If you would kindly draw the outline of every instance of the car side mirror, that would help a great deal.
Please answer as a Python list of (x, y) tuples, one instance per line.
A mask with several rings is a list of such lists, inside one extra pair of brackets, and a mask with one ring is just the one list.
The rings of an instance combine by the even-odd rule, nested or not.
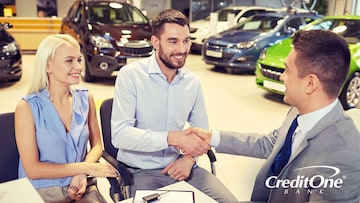
[(296, 29), (292, 27), (287, 27), (287, 29), (285, 31), (286, 34), (292, 34), (296, 32)]
[(79, 21), (79, 18), (77, 17), (73, 17), (75, 18), (71, 18), (71, 22), (76, 23), (80, 22)]

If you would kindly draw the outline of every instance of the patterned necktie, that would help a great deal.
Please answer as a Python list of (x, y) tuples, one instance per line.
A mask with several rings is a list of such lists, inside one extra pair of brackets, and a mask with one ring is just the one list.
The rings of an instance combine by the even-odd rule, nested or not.
[(291, 154), (292, 142), (292, 138), (295, 131), (298, 125), (297, 118), (297, 116), (293, 121), (288, 131), (285, 142), (282, 148), (277, 155), (271, 167), (270, 174), (270, 176), (277, 176), (283, 168), (287, 163), (289, 159)]

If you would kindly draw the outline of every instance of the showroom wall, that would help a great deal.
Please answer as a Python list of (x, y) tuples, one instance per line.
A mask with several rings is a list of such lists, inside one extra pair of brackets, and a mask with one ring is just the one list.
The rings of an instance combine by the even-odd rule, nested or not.
[[(17, 17), (37, 17), (37, 0), (17, 0), (15, 1), (16, 9), (16, 13)], [(74, 0), (57, 0), (57, 9), (58, 17), (63, 17), (66, 15), (67, 11)]]

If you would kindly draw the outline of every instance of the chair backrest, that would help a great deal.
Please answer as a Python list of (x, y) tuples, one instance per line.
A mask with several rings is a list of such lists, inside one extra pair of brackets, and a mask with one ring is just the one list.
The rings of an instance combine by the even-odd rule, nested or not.
[(0, 114), (0, 137), (1, 141), (0, 146), (0, 183), (16, 179), (18, 178), (18, 174), (19, 156), (16, 143), (15, 136), (14, 116), (14, 112), (9, 112), (11, 113), (6, 113)]
[(111, 117), (113, 100), (114, 99), (110, 98), (103, 101), (100, 107), (100, 113), (101, 127), (103, 138), (104, 145), (105, 151), (111, 155), (112, 157), (116, 158), (117, 156), (118, 149), (113, 146), (111, 142)]

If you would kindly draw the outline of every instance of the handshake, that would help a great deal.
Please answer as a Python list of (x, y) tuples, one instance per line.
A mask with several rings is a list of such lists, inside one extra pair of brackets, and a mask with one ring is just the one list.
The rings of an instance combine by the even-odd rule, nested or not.
[(210, 146), (212, 134), (211, 131), (208, 131), (200, 128), (194, 127), (192, 127), (182, 131), (170, 131), (168, 135), (168, 144), (171, 146), (175, 146), (183, 152), (188, 155), (195, 157), (200, 156), (207, 153), (207, 151), (211, 149), (211, 144)]

